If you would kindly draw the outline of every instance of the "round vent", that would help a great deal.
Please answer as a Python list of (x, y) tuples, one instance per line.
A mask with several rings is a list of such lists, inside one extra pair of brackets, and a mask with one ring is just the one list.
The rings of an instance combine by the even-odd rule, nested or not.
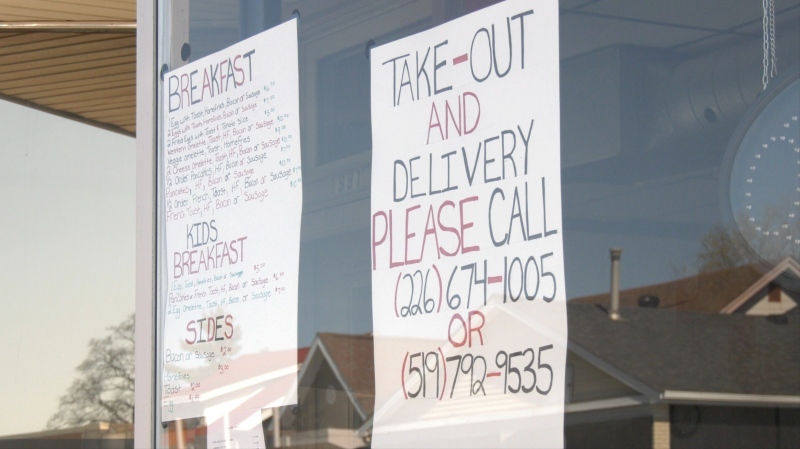
[(652, 295), (643, 295), (638, 298), (638, 303), (639, 307), (644, 308), (657, 308), (659, 304), (660, 300), (658, 296)]

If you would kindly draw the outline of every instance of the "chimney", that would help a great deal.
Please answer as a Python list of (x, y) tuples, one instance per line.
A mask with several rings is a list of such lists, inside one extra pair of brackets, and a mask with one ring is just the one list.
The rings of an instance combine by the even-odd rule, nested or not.
[(609, 317), (613, 320), (620, 320), (619, 307), (619, 284), (620, 268), (619, 268), (622, 249), (618, 248), (609, 249), (611, 261), (611, 283), (610, 287), (611, 291), (611, 302), (609, 312)]

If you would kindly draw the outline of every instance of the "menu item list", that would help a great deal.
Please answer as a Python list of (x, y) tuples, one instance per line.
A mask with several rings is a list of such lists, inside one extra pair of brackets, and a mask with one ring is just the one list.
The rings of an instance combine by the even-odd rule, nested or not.
[(165, 74), (163, 86), (163, 116), (165, 131), (163, 146), (167, 289), (163, 312), (162, 417), (167, 420), (204, 416), (214, 407), (252, 409), (296, 403), (297, 294), (302, 187), (300, 157), (299, 106), (296, 20), (291, 21)]

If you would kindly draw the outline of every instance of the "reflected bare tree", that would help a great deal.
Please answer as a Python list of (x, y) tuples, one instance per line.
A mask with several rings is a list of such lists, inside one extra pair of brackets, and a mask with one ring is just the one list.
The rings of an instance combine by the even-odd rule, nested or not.
[(739, 227), (719, 225), (713, 226), (700, 240), (701, 250), (697, 255), (698, 273), (704, 273), (755, 263), (763, 259), (774, 262), (790, 256), (796, 260), (800, 259), (800, 246), (795, 242), (796, 236), (792, 238), (786, 238), (797, 224), (795, 216), (780, 210), (776, 206), (765, 208), (765, 212), (758, 225), (752, 223), (746, 215), (737, 213), (736, 220)]
[(758, 256), (749, 246), (739, 233), (728, 227), (720, 225), (715, 225), (700, 239), (701, 250), (697, 255), (698, 273), (706, 273), (739, 266), (752, 263), (758, 260)]
[(65, 395), (60, 398), (58, 409), (48, 421), (47, 428), (51, 429), (78, 426), (97, 421), (117, 423), (132, 423), (134, 406), (134, 316), (131, 315), (119, 324), (108, 328), (109, 333), (104, 337), (89, 340), (89, 355), (77, 368), (80, 377), (75, 379)]

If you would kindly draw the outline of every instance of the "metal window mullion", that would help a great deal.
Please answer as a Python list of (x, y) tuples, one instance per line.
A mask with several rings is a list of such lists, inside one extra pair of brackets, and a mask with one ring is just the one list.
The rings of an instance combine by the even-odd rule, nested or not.
[(156, 220), (155, 180), (156, 166), (156, 101), (155, 90), (156, 56), (155, 48), (156, 10), (155, 0), (137, 0), (137, 40), (136, 97), (137, 105), (136, 120), (137, 124), (136, 157), (136, 250), (135, 311), (136, 315), (135, 330), (135, 391), (134, 448), (150, 448), (155, 446), (155, 405), (154, 401), (155, 383), (155, 314)]

